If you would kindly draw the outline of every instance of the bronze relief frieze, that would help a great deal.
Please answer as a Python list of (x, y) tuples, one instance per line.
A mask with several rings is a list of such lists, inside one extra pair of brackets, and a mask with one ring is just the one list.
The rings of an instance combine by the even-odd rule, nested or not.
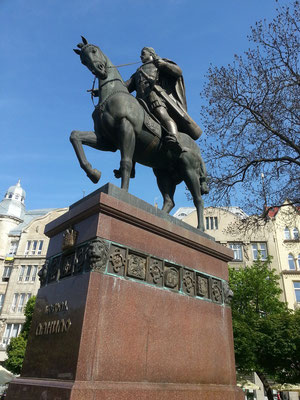
[(229, 305), (232, 294), (227, 281), (174, 263), (168, 260), (160, 259), (149, 254), (145, 254), (131, 248), (97, 237), (89, 241), (77, 245), (68, 250), (47, 259), (39, 274), (41, 287), (69, 277), (89, 272), (97, 272), (110, 275), (124, 279), (131, 280), (192, 297), (205, 300), (221, 305)]

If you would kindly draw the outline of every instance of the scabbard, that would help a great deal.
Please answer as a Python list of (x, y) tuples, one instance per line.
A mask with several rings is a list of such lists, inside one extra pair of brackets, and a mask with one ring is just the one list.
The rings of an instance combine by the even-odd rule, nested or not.
[(160, 97), (164, 99), (171, 108), (181, 117), (187, 122), (191, 124), (190, 119), (186, 112), (177, 104), (175, 100), (174, 100), (168, 95), (165, 92), (161, 87), (160, 85), (156, 84), (153, 87), (154, 90), (158, 93)]
[(187, 113), (181, 106), (181, 105), (177, 103), (175, 99), (171, 98), (162, 88), (159, 84), (154, 84), (153, 88), (160, 97), (164, 99), (169, 107), (181, 118), (186, 122), (184, 124), (183, 122), (184, 128), (183, 132), (187, 133), (187, 134), (195, 140), (196, 140), (201, 136), (202, 132), (201, 128), (197, 125), (197, 124)]

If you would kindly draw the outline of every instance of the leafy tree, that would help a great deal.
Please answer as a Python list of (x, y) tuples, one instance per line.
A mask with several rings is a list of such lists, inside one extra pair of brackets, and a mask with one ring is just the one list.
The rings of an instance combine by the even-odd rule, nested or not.
[(256, 372), (263, 384), (267, 393), (268, 399), (273, 400), (273, 396), (267, 376), (279, 383), (300, 383), (300, 311), (293, 312), (287, 308), (286, 304), (280, 300), (279, 276), (270, 267), (271, 260), (269, 257), (266, 261), (258, 260), (251, 266), (238, 270), (230, 269), (230, 285), (234, 293), (232, 304), (233, 327), (235, 352), (237, 369), (242, 374), (247, 374), (251, 372)]
[(19, 336), (11, 339), (6, 351), (8, 356), (4, 363), (5, 367), (10, 371), (15, 374), (20, 374), (25, 355), (28, 337), (32, 319), (33, 312), (35, 304), (36, 299), (35, 295), (28, 300), (26, 305), (24, 314), (25, 314), (26, 319)]
[[(210, 198), (214, 205), (223, 204), (230, 204), (230, 198), (237, 193), (244, 195), (245, 203), (243, 205), (248, 212), (257, 212), (254, 205), (267, 203), (279, 207), (287, 197), (293, 205), (300, 205), (300, 141), (299, 134), (300, 116), (299, 112), (300, 78), (298, 65), (300, 44), (299, 2), (295, 0), (292, 5), (279, 7), (275, 18), (268, 24), (265, 19), (256, 23), (248, 37), (252, 47), (241, 56), (235, 55), (232, 65), (209, 68), (207, 76), (208, 80), (204, 88), (203, 95), (208, 102), (202, 109), (203, 123), (207, 136), (203, 150), (211, 180), (211, 189)], [(265, 180), (261, 185), (261, 176)]]

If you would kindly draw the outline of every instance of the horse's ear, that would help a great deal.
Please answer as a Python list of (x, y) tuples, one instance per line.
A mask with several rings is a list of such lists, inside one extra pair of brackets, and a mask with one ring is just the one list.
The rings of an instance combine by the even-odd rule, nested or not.
[(86, 37), (81, 36), (82, 40), (84, 44), (84, 45), (88, 44), (88, 41), (84, 38)]
[(81, 54), (81, 51), (77, 49), (73, 49), (74, 52), (79, 55)]

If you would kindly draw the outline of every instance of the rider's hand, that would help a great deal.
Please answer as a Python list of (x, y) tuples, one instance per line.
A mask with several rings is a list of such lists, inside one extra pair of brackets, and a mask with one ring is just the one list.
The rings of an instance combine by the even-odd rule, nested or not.
[(87, 92), (91, 93), (91, 96), (94, 97), (98, 97), (98, 90), (96, 89), (89, 89), (91, 90), (87, 90)]
[(160, 67), (164, 65), (165, 64), (164, 60), (160, 59), (156, 59), (154, 62), (155, 66), (159, 68)]

